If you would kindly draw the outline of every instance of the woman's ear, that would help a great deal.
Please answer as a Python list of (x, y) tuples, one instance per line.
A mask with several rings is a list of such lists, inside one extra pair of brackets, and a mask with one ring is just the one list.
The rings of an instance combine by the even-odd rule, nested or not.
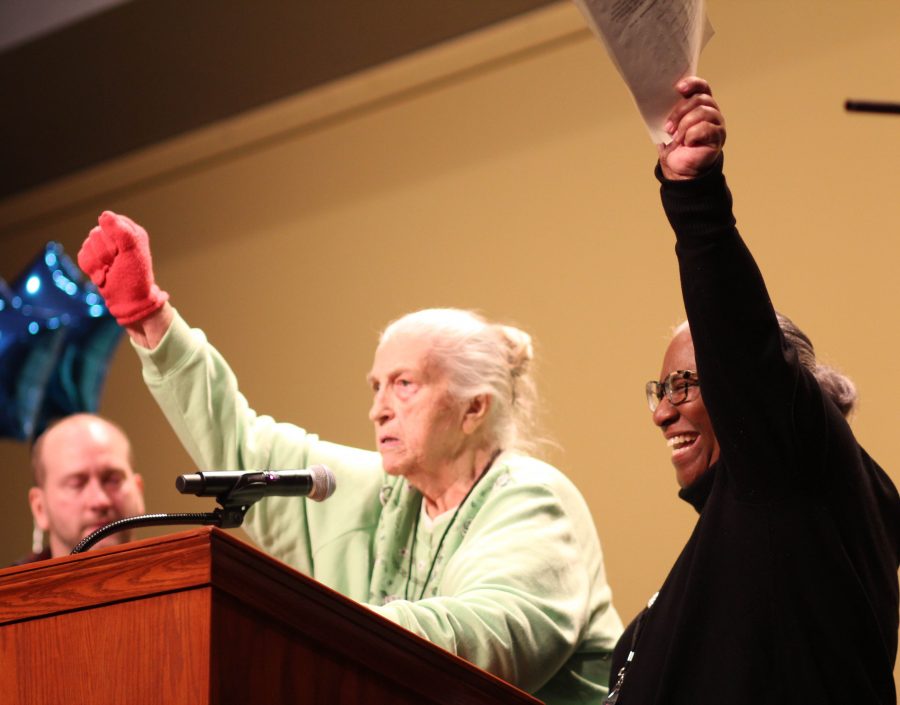
[(480, 394), (470, 399), (463, 418), (463, 423), (462, 427), (465, 434), (471, 435), (476, 431), (487, 417), (492, 403), (492, 396), (487, 394)]

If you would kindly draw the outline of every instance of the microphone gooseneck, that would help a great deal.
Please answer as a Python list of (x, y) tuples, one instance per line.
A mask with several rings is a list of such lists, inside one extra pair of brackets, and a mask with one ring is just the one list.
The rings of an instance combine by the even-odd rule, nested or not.
[(70, 555), (74, 555), (86, 551), (95, 544), (110, 535), (124, 530), (142, 526), (179, 525), (215, 525), (224, 528), (230, 528), (222, 524), (223, 518), (220, 508), (210, 513), (159, 513), (142, 515), (120, 519), (103, 526), (82, 539), (73, 549)]

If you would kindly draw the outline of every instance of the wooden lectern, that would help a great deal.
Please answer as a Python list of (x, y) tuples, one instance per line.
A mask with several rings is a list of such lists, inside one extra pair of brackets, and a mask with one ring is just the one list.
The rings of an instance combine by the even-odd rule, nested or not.
[(221, 530), (204, 528), (0, 571), (0, 701), (6, 705), (60, 705), (66, 703), (104, 705), (345, 704), (472, 704), (539, 705), (540, 701), (396, 625)]

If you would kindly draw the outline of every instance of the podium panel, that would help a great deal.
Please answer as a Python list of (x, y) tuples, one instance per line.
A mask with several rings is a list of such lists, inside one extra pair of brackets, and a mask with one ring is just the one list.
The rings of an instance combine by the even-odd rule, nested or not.
[(216, 528), (208, 527), (0, 571), (0, 693), (9, 705), (57, 705), (65, 703), (149, 705), (318, 704), (366, 703), (461, 705), (477, 704), (540, 705), (538, 700), (402, 628)]

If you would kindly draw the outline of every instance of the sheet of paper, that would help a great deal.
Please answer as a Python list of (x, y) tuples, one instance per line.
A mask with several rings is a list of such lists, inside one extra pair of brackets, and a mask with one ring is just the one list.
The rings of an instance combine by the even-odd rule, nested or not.
[(663, 128), (669, 113), (679, 97), (673, 86), (682, 77), (696, 73), (701, 50), (714, 32), (706, 17), (704, 0), (573, 0), (592, 30), (600, 38), (631, 92), (654, 143), (669, 143), (670, 138)]

